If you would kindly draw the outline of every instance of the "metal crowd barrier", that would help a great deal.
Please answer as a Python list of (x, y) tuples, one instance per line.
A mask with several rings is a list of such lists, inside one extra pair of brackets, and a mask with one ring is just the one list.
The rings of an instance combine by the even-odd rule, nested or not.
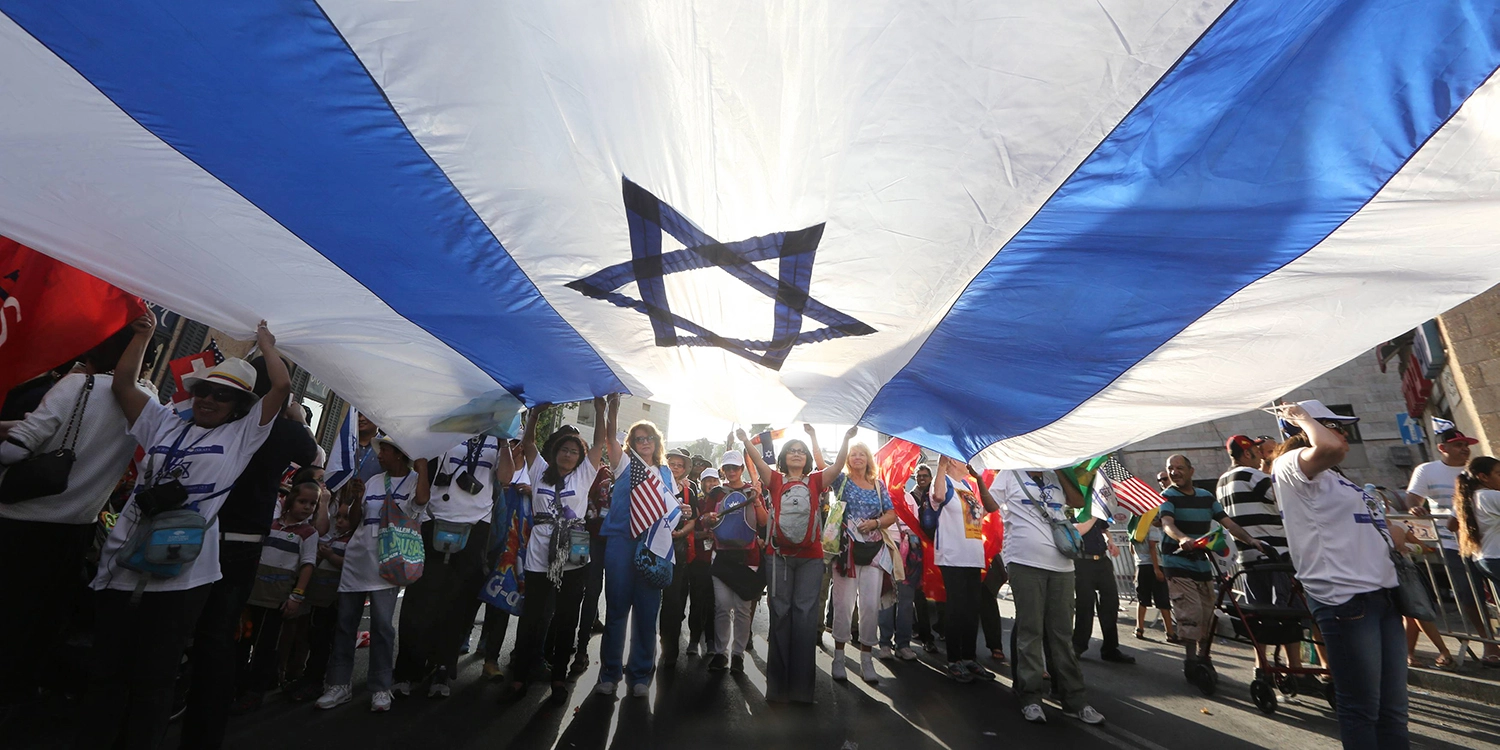
[[(1391, 524), (1402, 523), (1422, 544), (1424, 553), (1412, 556), (1425, 574), (1438, 609), (1437, 630), (1440, 635), (1457, 641), (1460, 647), (1453, 652), (1460, 667), (1471, 652), (1470, 643), (1500, 644), (1500, 611), (1497, 607), (1500, 594), (1493, 582), (1478, 571), (1471, 561), (1458, 560), (1455, 567), (1453, 558), (1445, 556), (1439, 541), (1438, 524), (1447, 524), (1448, 518), (1389, 513), (1386, 518)], [(1461, 577), (1458, 581), (1453, 580), (1455, 574)]]

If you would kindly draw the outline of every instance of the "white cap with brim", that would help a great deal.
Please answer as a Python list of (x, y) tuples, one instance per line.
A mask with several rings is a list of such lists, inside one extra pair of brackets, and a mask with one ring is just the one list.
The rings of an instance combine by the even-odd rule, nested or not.
[(1312, 399), (1310, 400), (1300, 401), (1297, 405), (1302, 407), (1312, 419), (1320, 421), (1325, 420), (1352, 423), (1360, 421), (1358, 417), (1338, 414), (1333, 412), (1319, 400)]
[(197, 370), (182, 376), (182, 381), (185, 388), (190, 390), (197, 381), (222, 386), (247, 393), (253, 394), (257, 376), (254, 367), (243, 359), (229, 358), (211, 369)]
[(718, 472), (712, 468), (706, 468), (700, 474), (700, 480), (709, 478), (716, 479), (720, 479)]
[(731, 450), (724, 453), (720, 460), (720, 466), (744, 466), (744, 459), (743, 454), (739, 451)]

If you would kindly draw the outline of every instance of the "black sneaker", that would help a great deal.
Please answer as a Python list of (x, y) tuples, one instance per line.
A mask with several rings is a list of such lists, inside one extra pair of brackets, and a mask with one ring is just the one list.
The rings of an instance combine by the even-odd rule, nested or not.
[(707, 666), (710, 671), (723, 671), (728, 668), (729, 660), (725, 655), (721, 654), (714, 654), (711, 658)]
[(1129, 665), (1136, 663), (1137, 659), (1134, 657), (1117, 650), (1102, 652), (1100, 656), (1102, 661)]
[(732, 657), (730, 665), (730, 671), (737, 673), (744, 673), (744, 660), (743, 655), (736, 655)]

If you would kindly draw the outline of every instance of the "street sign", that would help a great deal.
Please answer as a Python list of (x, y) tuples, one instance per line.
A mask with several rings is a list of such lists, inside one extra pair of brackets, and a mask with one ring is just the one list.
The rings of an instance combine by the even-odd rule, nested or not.
[(1398, 427), (1400, 431), (1403, 443), (1409, 445), (1421, 444), (1423, 441), (1423, 434), (1419, 420), (1412, 419), (1406, 412), (1396, 414)]

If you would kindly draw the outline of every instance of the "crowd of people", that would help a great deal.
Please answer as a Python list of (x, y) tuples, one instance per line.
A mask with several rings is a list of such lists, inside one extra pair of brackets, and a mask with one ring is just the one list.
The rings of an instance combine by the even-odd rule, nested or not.
[[(590, 666), (588, 643), (600, 636), (597, 694), (646, 697), (659, 670), (680, 668), (686, 621), (686, 654), (708, 670), (743, 672), (754, 612), (767, 607), (766, 700), (813, 703), (818, 645), (831, 636), (832, 680), (881, 681), (875, 661), (939, 653), (947, 676), (965, 685), (996, 680), (977, 652), (982, 631), (990, 666), (1008, 668), (1026, 721), (1045, 723), (1049, 696), (1067, 716), (1092, 725), (1106, 720), (1090, 703), (1079, 659), (1090, 648), (1097, 615), (1103, 661), (1132, 665), (1120, 642), (1113, 554), (1133, 555), (1138, 568), (1135, 637), (1144, 638), (1147, 611), (1158, 608), (1170, 643), (1181, 645), (1189, 681), (1212, 672), (1216, 569), (1199, 543), (1217, 527), (1237, 539), (1247, 602), (1308, 607), (1321, 661), (1331, 672), (1345, 747), (1405, 747), (1408, 643), (1397, 568), (1413, 540), (1372, 491), (1341, 471), (1352, 419), (1311, 400), (1278, 409), (1286, 439), (1230, 437), (1216, 491), (1199, 488), (1188, 456), (1172, 455), (1158, 478), (1163, 502), (1130, 549), (1114, 549), (1100, 513), (1075, 513), (1089, 501), (1062, 468), (981, 472), (953, 457), (915, 465), (907, 486), (888, 487), (870, 448), (846, 432), (830, 462), (811, 426), (772, 454), (739, 430), (716, 461), (667, 446), (651, 421), (618, 426), (618, 396), (594, 399), (591, 436), (569, 426), (538, 436), (546, 404), (529, 410), (519, 438), (467, 437), (436, 457), (413, 456), (362, 414), (350, 461), (332, 486), (268, 327), (258, 327), (256, 360), (230, 359), (181, 380), (192, 395), (191, 419), (185, 421), (138, 380), (155, 319), (148, 314), (86, 355), (22, 420), (5, 424), (0, 463), (12, 470), (67, 443), (78, 456), (63, 490), (0, 504), (0, 540), (34, 572), (11, 582), (13, 607), (0, 619), (8, 702), (58, 687), (52, 661), (68, 616), (82, 607), (78, 571), (92, 568), (93, 650), (76, 747), (159, 747), (164, 741), (186, 652), (191, 669), (180, 747), (220, 747), (229, 715), (256, 710), (273, 690), (329, 710), (353, 700), (355, 651), (367, 648), (369, 709), (379, 713), (423, 688), (430, 699), (449, 696), (481, 608), (480, 654), (502, 704), (516, 704), (537, 681), (560, 703)], [(1500, 580), (1500, 462), (1468, 455), (1472, 441), (1455, 431), (1441, 436), (1442, 461), (1417, 467), (1402, 511), (1452, 513), (1442, 548), (1458, 586)], [(484, 596), (502, 558), (516, 562), (513, 602)], [(1009, 585), (1016, 616), (1007, 650), (996, 597)], [(1255, 570), (1258, 563), (1289, 560), (1297, 573)], [(507, 664), (501, 654), (512, 618), (517, 628)], [(120, 511), (100, 543), (95, 536), (113, 506)], [(124, 495), (109, 499), (127, 466)], [(1285, 657), (1300, 667), (1300, 648)]]

